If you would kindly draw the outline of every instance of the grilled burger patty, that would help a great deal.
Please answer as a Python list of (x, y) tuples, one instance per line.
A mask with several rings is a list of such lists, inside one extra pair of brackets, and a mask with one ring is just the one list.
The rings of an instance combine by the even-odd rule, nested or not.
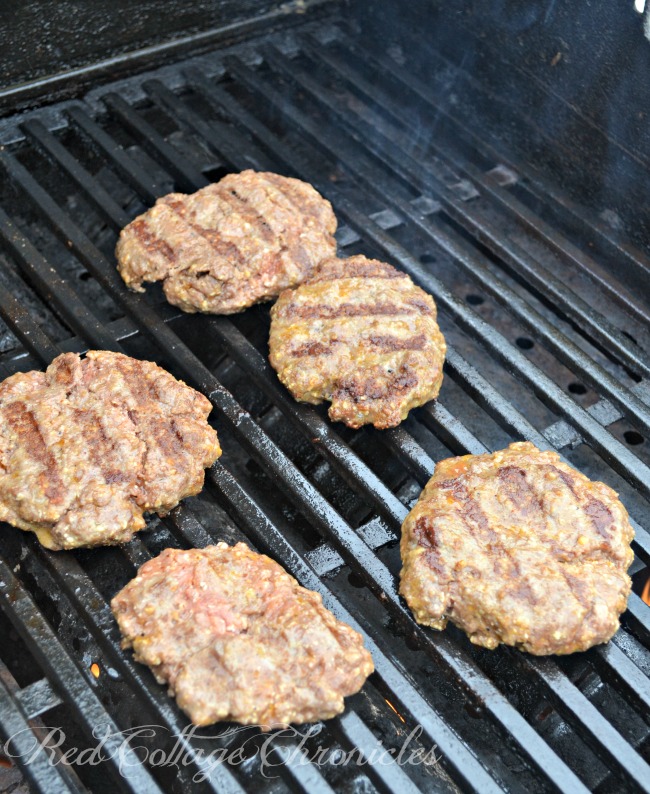
[(160, 684), (164, 682), (195, 725), (206, 725), (223, 720), (271, 727), (330, 718), (344, 710), (343, 698), (358, 691), (374, 668), (370, 654), (364, 649), (362, 637), (324, 608), (320, 595), (302, 587), (272, 559), (254, 552), (241, 542), (232, 547), (222, 543), (202, 549), (183, 550), (169, 549), (141, 567), (137, 576), (110, 603), (124, 638), (123, 647), (133, 647), (136, 660), (149, 665)]
[(271, 311), (270, 360), (280, 379), (297, 400), (314, 404), (330, 399), (329, 417), (355, 428), (371, 423), (378, 428), (394, 427), (405, 419), (410, 409), (436, 397), (440, 389), (446, 345), (436, 321), (436, 307), (432, 297), (416, 286), (406, 274), (385, 263), (359, 255), (346, 259), (329, 259), (319, 265), (310, 279), (295, 289), (283, 292)]
[(624, 611), (632, 583), (626, 572), (634, 557), (630, 545), (633, 535), (626, 511), (613, 490), (601, 482), (594, 482), (564, 463), (556, 452), (540, 451), (531, 443), (512, 443), (507, 449), (491, 454), (453, 458), (437, 463), (433, 476), (402, 526), (401, 550), (403, 565), (400, 590), (419, 622), (442, 630), (449, 619), (468, 634), (472, 642), (491, 649), (502, 643), (539, 655), (572, 653), (609, 640), (619, 627), (619, 614)]
[(43, 545), (54, 550), (123, 543), (145, 525), (144, 511), (166, 513), (184, 497), (198, 493), (203, 486), (204, 471), (221, 453), (216, 433), (206, 421), (212, 407), (207, 399), (153, 363), (106, 351), (89, 351), (84, 359), (70, 352), (57, 357), (44, 372), (36, 371), (15, 374), (0, 384), (0, 519), (21, 528), (35, 532)]
[(237, 174), (231, 174), (191, 195), (170, 194), (157, 200), (155, 206), (122, 229), (116, 250), (119, 271), (129, 288), (143, 292), (142, 282), (162, 281), (167, 300), (185, 311), (228, 314), (240, 311), (258, 302), (274, 298), (285, 288), (296, 285), (306, 278), (318, 262), (336, 254), (336, 219), (329, 202), (321, 197), (312, 186), (296, 179), (248, 170)]

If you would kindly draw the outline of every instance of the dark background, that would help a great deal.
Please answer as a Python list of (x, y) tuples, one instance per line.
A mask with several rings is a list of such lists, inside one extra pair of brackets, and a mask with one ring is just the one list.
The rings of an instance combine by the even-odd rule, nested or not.
[(173, 0), (165, 2), (149, 0), (29, 0), (4, 0), (0, 5), (0, 71), (4, 87), (54, 74), (175, 38), (266, 13), (281, 4), (256, 0)]
[(378, 42), (395, 41), (424, 80), (448, 80), (448, 106), (498, 150), (559, 187), (580, 202), (596, 210), (615, 233), (624, 229), (645, 250), (650, 242), (650, 197), (648, 167), (650, 163), (650, 43), (643, 34), (643, 16), (635, 11), (633, 0), (600, 0), (588, 2), (571, 0), (467, 0), (452, 3), (441, 0), (412, 0), (408, 3), (352, 2), (352, 7), (367, 36), (376, 37)]

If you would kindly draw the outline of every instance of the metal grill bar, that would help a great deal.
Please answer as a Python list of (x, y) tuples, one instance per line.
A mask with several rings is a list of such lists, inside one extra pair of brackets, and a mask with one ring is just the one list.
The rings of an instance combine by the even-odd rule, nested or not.
[(68, 110), (67, 114), (78, 129), (90, 142), (92, 146), (104, 155), (126, 182), (135, 188), (138, 193), (144, 192), (143, 198), (150, 204), (155, 203), (156, 199), (165, 194), (165, 186), (158, 183), (115, 142), (81, 107), (73, 107)]
[[(336, 728), (343, 741), (350, 751), (359, 751), (365, 760), (369, 763), (379, 752), (379, 757), (384, 758), (385, 749), (377, 741), (374, 736), (352, 711), (341, 716), (336, 722)], [(388, 764), (380, 786), (380, 790), (386, 792), (398, 791), (407, 794), (415, 794), (419, 789), (414, 785), (397, 764)]]
[(639, 638), (646, 646), (650, 646), (650, 616), (648, 613), (648, 605), (639, 598), (636, 594), (632, 593), (628, 601), (627, 611), (625, 615), (630, 623), (633, 630), (639, 637)]
[(62, 703), (61, 699), (54, 691), (46, 678), (42, 678), (17, 692), (16, 696), (19, 701), (26, 715), (31, 719), (37, 717)]
[(46, 128), (40, 121), (33, 119), (25, 122), (23, 128), (44, 152), (46, 156), (59, 162), (64, 167), (66, 172), (92, 203), (95, 209), (110, 223), (116, 222), (121, 229), (129, 223), (129, 217), (106, 190), (91, 176), (51, 133)]
[(41, 351), (45, 357), (43, 360), (52, 360), (58, 353), (56, 346), (52, 344), (44, 332), (34, 323), (30, 313), (13, 294), (0, 284), (0, 315), (9, 326), (14, 328), (17, 336), (25, 340), (25, 344), (28, 350), (36, 353), (39, 358)]
[(197, 189), (197, 185), (202, 187), (208, 184), (209, 180), (184, 160), (182, 166), (176, 164), (176, 150), (146, 122), (130, 112), (130, 107), (122, 97), (114, 93), (109, 93), (102, 98), (105, 103), (114, 114), (127, 123), (127, 127), (138, 141), (144, 150), (156, 157), (161, 154), (168, 164), (170, 174), (180, 189), (191, 192)]
[(57, 766), (52, 765), (51, 758), (44, 748), (40, 746), (34, 747), (34, 742), (29, 728), (28, 717), (21, 708), (20, 704), (14, 697), (2, 677), (0, 677), (0, 729), (3, 735), (9, 737), (6, 747), (13, 756), (17, 756), (30, 758), (29, 771), (29, 776), (32, 783), (41, 790), (51, 791), (55, 794), (66, 794), (72, 790), (70, 782), (65, 779)]
[[(43, 294), (47, 295), (57, 310), (70, 326), (80, 334), (88, 334), (94, 344), (103, 349), (114, 349), (114, 341), (105, 331), (95, 316), (87, 308), (77, 300), (74, 292), (69, 285), (44, 259), (35, 248), (20, 232), (4, 212), (0, 209), (0, 234), (5, 243), (16, 256), (16, 260), (24, 269), (27, 276)], [(0, 161), (6, 163), (0, 151)]]
[(604, 646), (596, 648), (590, 659), (605, 680), (609, 680), (618, 690), (623, 692), (628, 701), (642, 713), (650, 714), (650, 681), (616, 644), (616, 636), (612, 642)]

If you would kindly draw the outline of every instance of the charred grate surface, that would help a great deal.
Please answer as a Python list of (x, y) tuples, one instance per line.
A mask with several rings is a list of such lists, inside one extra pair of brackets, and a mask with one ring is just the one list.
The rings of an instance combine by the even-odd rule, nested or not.
[[(409, 68), (408, 54), (381, 51), (339, 21), (277, 33), (95, 91), (85, 99), (27, 115), (1, 131), (9, 145), (1, 150), (0, 375), (45, 366), (61, 351), (100, 347), (153, 359), (210, 397), (225, 456), (208, 473), (206, 490), (149, 527), (124, 548), (51, 554), (26, 534), (4, 526), (0, 566), (0, 629), (9, 640), (0, 650), (0, 732), (36, 791), (367, 791), (650, 791), (650, 610), (635, 593), (613, 642), (574, 657), (538, 659), (506, 649), (483, 652), (452, 628), (439, 634), (417, 627), (397, 593), (399, 527), (437, 461), (452, 454), (479, 453), (522, 439), (560, 450), (568, 462), (619, 490), (636, 524), (635, 572), (649, 564), (650, 432), (650, 306), (618, 281), (606, 254), (615, 245), (585, 212), (492, 149), (444, 103), (444, 81), (427, 84)], [(353, 431), (327, 422), (324, 411), (294, 403), (267, 364), (268, 306), (229, 318), (181, 315), (152, 287), (144, 297), (127, 292), (116, 271), (113, 250), (119, 229), (166, 191), (193, 191), (228, 172), (250, 167), (278, 171), (308, 180), (332, 201), (341, 223), (338, 240), (345, 255), (359, 251), (395, 262), (435, 297), (450, 347), (440, 401), (418, 410), (395, 431)], [(107, 602), (141, 564), (166, 546), (200, 546), (219, 540), (246, 542), (275, 558), (304, 585), (320, 592), (331, 611), (363, 632), (377, 671), (340, 718), (304, 730), (268, 736), (225, 726), (188, 733), (184, 717), (147, 670), (122, 651)], [(645, 255), (630, 244), (616, 249), (626, 269), (646, 269)], [(106, 735), (105, 759), (94, 766), (79, 759)], [(566, 213), (561, 232), (547, 219)], [(41, 742), (45, 725), (59, 731)], [(123, 739), (137, 733), (137, 751)]]

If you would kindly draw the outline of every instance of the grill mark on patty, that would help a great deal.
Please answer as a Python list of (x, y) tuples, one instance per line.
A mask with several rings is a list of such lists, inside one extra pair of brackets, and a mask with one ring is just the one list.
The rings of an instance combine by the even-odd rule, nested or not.
[[(232, 264), (236, 267), (242, 267), (245, 263), (244, 255), (240, 249), (234, 242), (230, 241), (224, 240), (219, 230), (209, 230), (187, 220), (186, 215), (186, 203), (181, 200), (175, 199), (168, 199), (165, 203), (168, 208), (192, 231), (199, 237), (205, 240), (218, 257), (235, 260)], [(182, 270), (186, 272), (193, 262), (188, 260), (185, 266)]]
[(451, 583), (452, 579), (449, 567), (445, 566), (437, 540), (433, 523), (425, 516), (420, 516), (416, 521), (413, 527), (413, 534), (419, 545), (426, 549), (424, 556), (425, 561), (427, 565), (438, 577), (442, 585)]
[(310, 279), (310, 283), (327, 283), (349, 278), (367, 278), (389, 280), (409, 278), (407, 274), (377, 260), (370, 260), (352, 257), (346, 260), (335, 259), (330, 262), (323, 263), (319, 268), (319, 272)]
[(4, 413), (6, 420), (20, 438), (21, 445), (31, 457), (43, 467), (44, 471), (39, 475), (45, 495), (54, 502), (61, 503), (64, 490), (64, 485), (57, 469), (57, 463), (52, 453), (46, 444), (35, 416), (23, 401), (16, 401), (4, 407)]
[(175, 263), (177, 258), (173, 250), (166, 240), (159, 237), (149, 229), (147, 222), (144, 218), (138, 218), (131, 223), (129, 227), (134, 236), (140, 243), (147, 253), (158, 253), (170, 262)]
[(86, 410), (74, 408), (73, 411), (76, 426), (80, 428), (82, 435), (87, 442), (87, 447), (91, 460), (106, 479), (104, 468), (106, 449), (110, 444), (100, 421), (100, 417), (96, 413)]
[(234, 211), (243, 216), (246, 221), (250, 223), (253, 228), (250, 234), (256, 233), (267, 242), (274, 240), (276, 236), (263, 213), (251, 202), (249, 197), (245, 195), (240, 195), (235, 188), (218, 185), (215, 193), (219, 198), (231, 207)]
[(175, 437), (178, 441), (181, 449), (185, 441), (182, 433), (176, 421), (173, 418), (171, 421), (171, 427), (174, 433)]
[(595, 530), (605, 539), (610, 540), (610, 535), (609, 528), (613, 522), (613, 517), (611, 512), (607, 506), (598, 500), (590, 498), (587, 504), (583, 509), (590, 519)]
[(156, 444), (157, 448), (163, 452), (165, 456), (177, 458), (182, 454), (182, 442), (177, 433), (174, 432), (173, 419), (170, 424), (163, 426), (157, 421), (155, 427), (151, 428), (151, 434)]
[(338, 343), (335, 339), (326, 344), (317, 341), (313, 342), (308, 342), (303, 344), (291, 351), (290, 355), (295, 358), (316, 356), (321, 355), (331, 355), (333, 351), (332, 347)]
[[(152, 444), (165, 456), (174, 456), (180, 454), (181, 448), (177, 437), (169, 438), (167, 426), (161, 426), (162, 416), (152, 416), (149, 412), (141, 417), (138, 411), (127, 410), (129, 417), (133, 423), (136, 436), (145, 445), (144, 456), (142, 462), (143, 471), (139, 473), (137, 479), (140, 486), (146, 491), (149, 484), (149, 479), (144, 477), (144, 466)], [(150, 407), (152, 403), (156, 406), (161, 400), (161, 396), (154, 380), (139, 373), (133, 367), (125, 366), (119, 366), (125, 386), (140, 407)], [(141, 431), (146, 426), (147, 432), (143, 435)]]
[(305, 192), (299, 186), (287, 181), (279, 175), (271, 173), (265, 172), (262, 176), (267, 183), (272, 185), (275, 189), (275, 193), (281, 195), (285, 200), (298, 213), (311, 217), (319, 224), (322, 222), (322, 218), (319, 205), (306, 196)]
[(98, 468), (107, 484), (124, 483), (131, 481), (130, 476), (117, 469), (111, 460), (111, 454), (113, 450), (111, 439), (107, 436), (98, 413), (80, 409), (74, 409), (74, 415), (77, 426), (80, 427), (82, 435), (87, 443), (87, 447), (92, 463)]
[[(295, 214), (304, 218), (313, 218), (316, 224), (320, 226), (324, 220), (320, 210), (326, 207), (321, 201), (312, 200), (306, 196), (306, 188), (289, 182), (284, 178), (271, 173), (264, 173), (264, 179), (271, 188), (270, 195), (274, 196), (277, 202), (277, 196), (282, 197)], [(303, 273), (317, 263), (312, 261), (303, 243), (303, 234), (309, 224), (303, 221), (294, 230), (286, 229), (279, 237), (281, 241), (281, 248), (278, 252), (278, 263), (277, 272), (281, 270), (279, 262), (285, 253), (294, 262), (298, 263)], [(323, 234), (327, 233), (323, 229)]]
[(557, 474), (564, 484), (572, 494), (573, 496), (577, 498), (577, 495), (574, 487), (574, 483), (572, 479), (567, 472), (564, 471), (555, 466), (549, 467)]
[(381, 380), (374, 378), (363, 379), (355, 375), (341, 380), (333, 392), (332, 397), (341, 400), (349, 399), (356, 403), (373, 400), (394, 399), (409, 390), (415, 388), (418, 384), (418, 377), (412, 372), (410, 367), (406, 366), (394, 373), (392, 378)]
[[(520, 566), (513, 553), (502, 544), (498, 535), (490, 525), (487, 515), (482, 509), (479, 501), (473, 498), (464, 482), (459, 477), (440, 482), (439, 487), (451, 491), (458, 505), (458, 515), (470, 534), (476, 541), (483, 552), (483, 557), (491, 566), (495, 580), (513, 581), (517, 583), (517, 594), (534, 605), (537, 600), (526, 578), (522, 576)], [(515, 575), (509, 575), (508, 571), (499, 571), (505, 564)], [(484, 551), (482, 541), (487, 541), (490, 548)]]
[(410, 299), (401, 304), (391, 303), (341, 303), (336, 306), (328, 306), (323, 304), (299, 306), (292, 303), (282, 309), (278, 316), (290, 319), (296, 318), (303, 319), (335, 319), (345, 317), (390, 316), (424, 314), (431, 314), (431, 309), (427, 304), (416, 299)]
[[(529, 519), (538, 519), (544, 528), (546, 523), (542, 500), (528, 481), (525, 470), (515, 466), (504, 466), (499, 469), (498, 476), (501, 481), (514, 486), (510, 489), (506, 486), (505, 493), (518, 508), (522, 510), (523, 515)], [(548, 558), (553, 560), (555, 570), (564, 580), (571, 594), (580, 606), (588, 612), (589, 606), (583, 592), (576, 588), (574, 578), (566, 572), (563, 565), (558, 563), (558, 555), (559, 549), (554, 541), (548, 538), (547, 542), (551, 547), (552, 553)], [(575, 491), (570, 487), (571, 492), (575, 500)], [(561, 477), (562, 481), (566, 484), (565, 478)], [(501, 472), (506, 472), (503, 478)], [(501, 491), (505, 490), (502, 485)]]
[(527, 482), (525, 470), (515, 466), (501, 466), (498, 471), (498, 478), (501, 484), (500, 490), (507, 496), (516, 507), (525, 517), (530, 517), (538, 513), (542, 514), (543, 508), (539, 498), (535, 492)]
[[(114, 370), (119, 371), (121, 378), (129, 393), (138, 405), (146, 407), (159, 402), (161, 397), (160, 393), (154, 386), (151, 379), (125, 362), (118, 360), (113, 365)], [(127, 412), (132, 421), (137, 425), (138, 417), (138, 413), (130, 410)]]
[(426, 336), (423, 334), (419, 334), (410, 338), (402, 339), (398, 337), (386, 335), (369, 336), (368, 341), (372, 346), (381, 348), (382, 350), (391, 351), (418, 350), (424, 349), (426, 342)]
[[(411, 351), (423, 350), (426, 345), (426, 337), (423, 333), (410, 338), (402, 339), (398, 337), (377, 335), (360, 340), (363, 345), (369, 345), (373, 347), (380, 348), (382, 352)], [(332, 339), (325, 343), (316, 341), (305, 343), (294, 349), (289, 354), (294, 358), (311, 357), (322, 355), (331, 355), (335, 346), (345, 344), (345, 340)]]
[[(144, 444), (144, 452), (141, 461), (141, 470), (136, 477), (138, 487), (146, 489), (148, 483), (144, 475), (144, 464), (149, 446), (154, 440), (158, 447), (162, 449), (160, 442), (160, 433), (155, 430), (159, 427), (150, 428), (143, 438), (142, 429), (148, 416), (140, 416), (140, 410), (150, 408), (152, 404), (156, 405), (161, 402), (161, 395), (151, 378), (136, 369), (129, 361), (118, 358), (113, 363), (114, 370), (119, 371), (122, 381), (128, 392), (138, 405), (137, 410), (127, 409), (126, 413), (133, 424), (136, 437)], [(96, 461), (107, 483), (126, 482), (130, 479), (113, 468), (106, 468), (103, 461)], [(107, 446), (109, 442), (98, 419), (97, 423), (101, 431), (103, 440)], [(93, 449), (94, 443), (93, 438), (89, 438), (89, 447)], [(92, 369), (87, 367), (88, 376), (92, 378)]]
[[(589, 518), (595, 531), (605, 539), (610, 541), (610, 533), (608, 530), (614, 520), (610, 510), (600, 501), (590, 497), (586, 505), (582, 508), (584, 512)], [(559, 475), (562, 481), (577, 501), (578, 499), (572, 478), (566, 473), (556, 467), (552, 467)]]

